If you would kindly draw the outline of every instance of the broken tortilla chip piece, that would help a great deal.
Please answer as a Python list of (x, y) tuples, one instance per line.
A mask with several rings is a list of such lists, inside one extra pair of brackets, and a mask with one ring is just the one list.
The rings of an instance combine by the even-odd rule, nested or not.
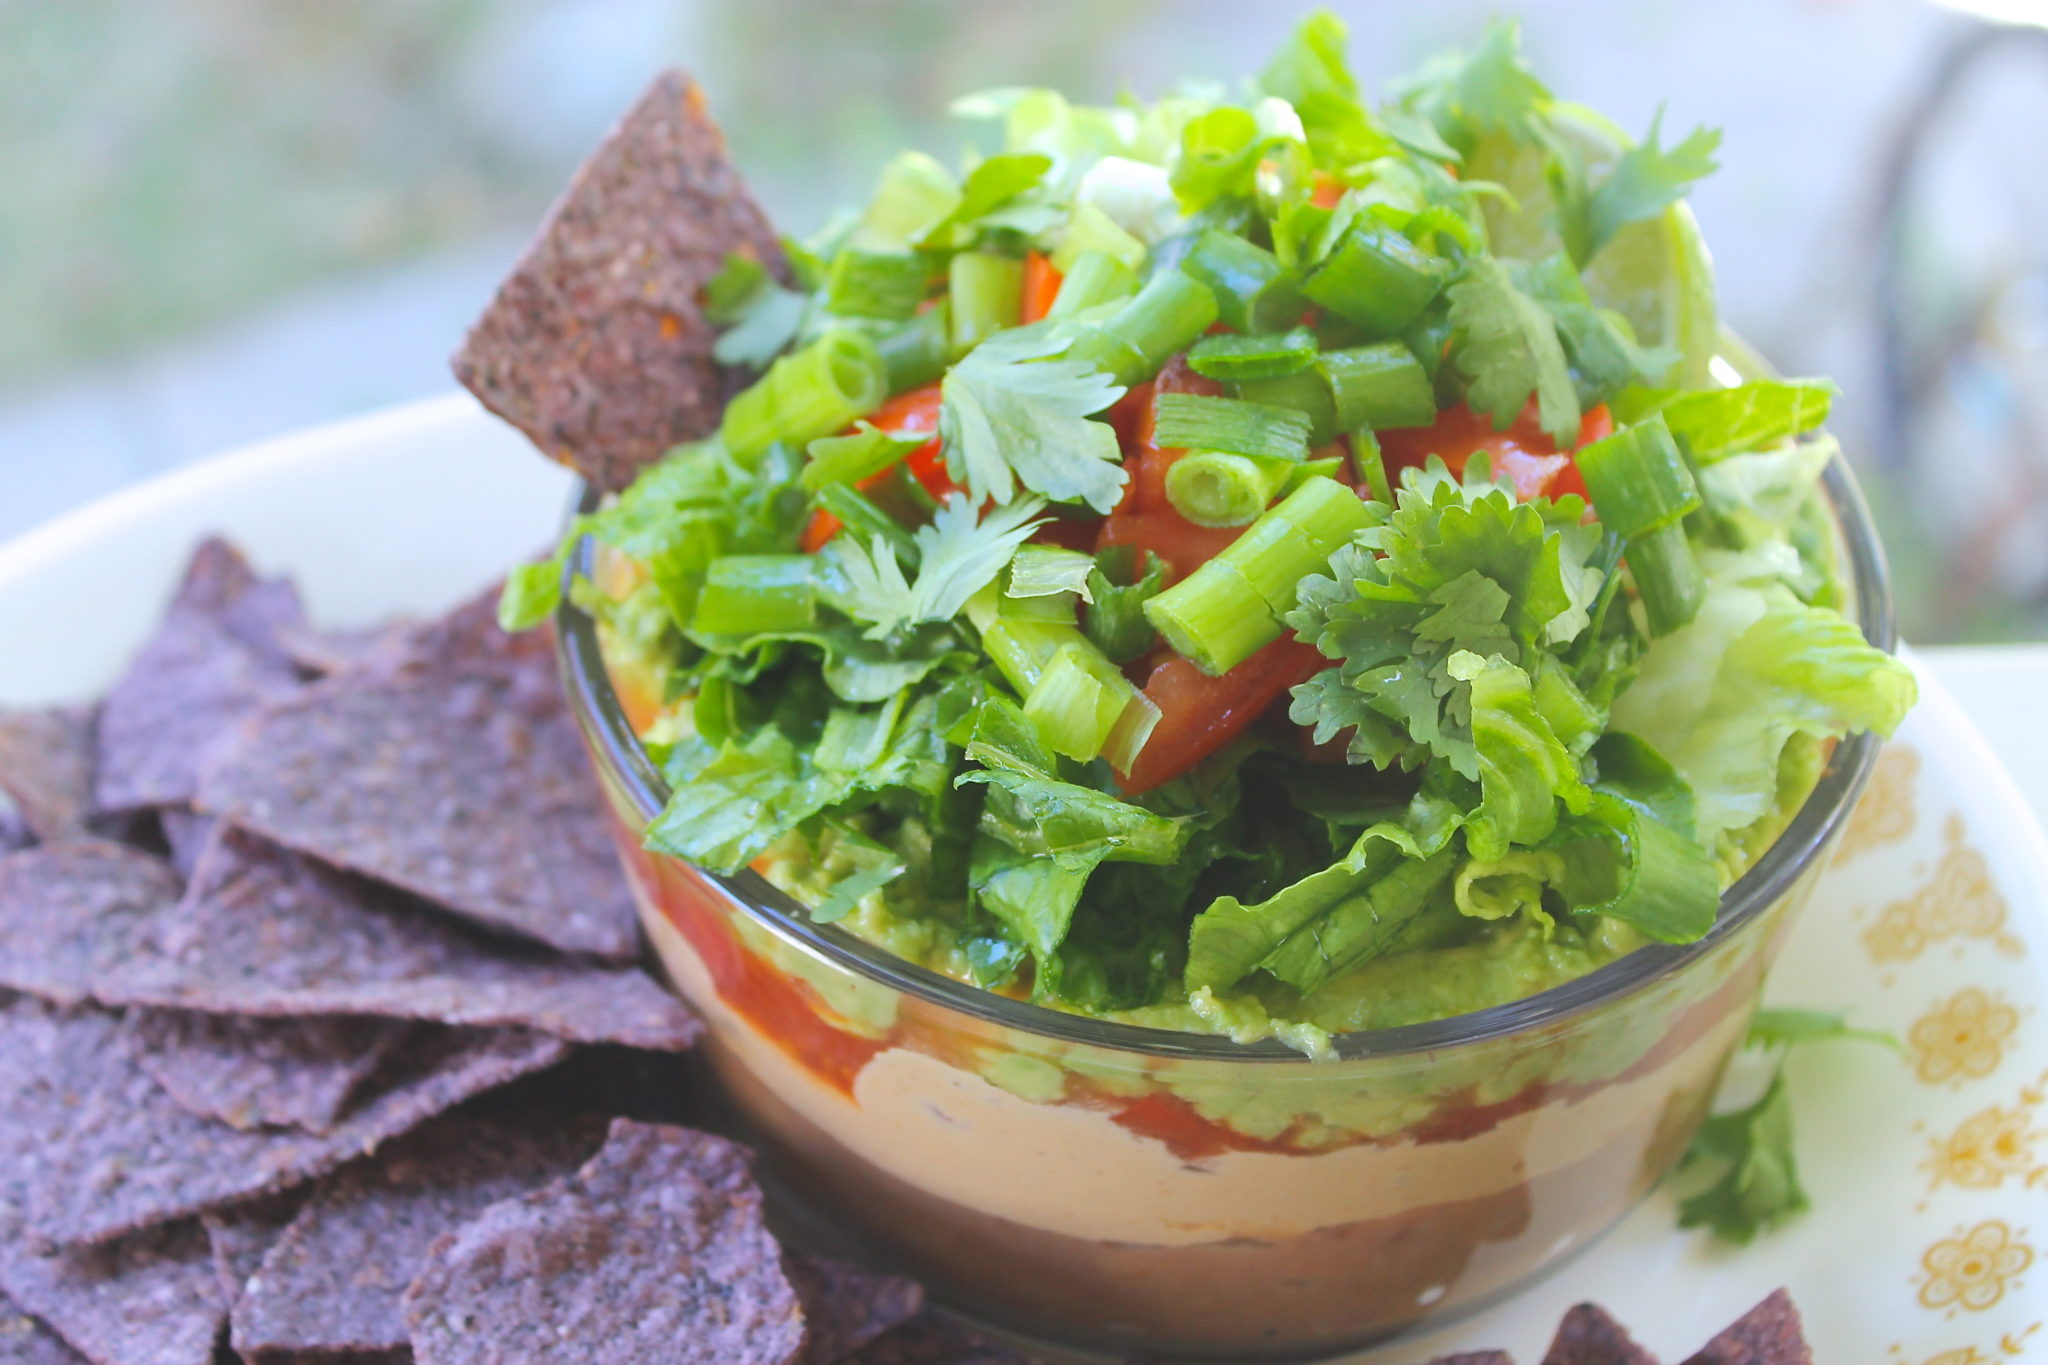
[(0, 1239), (0, 1285), (17, 1304), (43, 1321), (96, 1365), (212, 1365), (215, 1341), (225, 1314), (206, 1235), (196, 1222), (186, 1221), (106, 1245), (38, 1255), (14, 1238)]
[(413, 1026), (403, 1021), (361, 1017), (250, 1018), (175, 1010), (135, 1010), (132, 1022), (138, 1036), (137, 1061), (187, 1112), (223, 1122), (234, 1128), (291, 1127), (314, 1133), (329, 1132), (346, 1111), (358, 1090), (411, 1035)]
[(50, 841), (84, 833), (93, 810), (93, 783), (95, 712), (91, 707), (62, 707), (37, 710), (0, 710), (0, 790), (13, 800), (21, 825), (38, 840)]
[(0, 1156), (31, 1241), (44, 1246), (104, 1241), (235, 1202), (294, 1187), (363, 1154), (470, 1097), (561, 1060), (569, 1049), (558, 1040), (524, 1030), (430, 1030), (399, 1056), (354, 1111), (325, 1135), (279, 1130), (244, 1132), (189, 1114), (167, 1095), (138, 1063), (139, 1038), (119, 1017), (90, 1009), (62, 1010), (22, 998), (0, 1009), (0, 1091), (15, 1098), (0, 1110)]
[(1811, 1365), (1812, 1355), (1804, 1336), (1801, 1318), (1786, 1290), (1779, 1288), (1683, 1363), (1687, 1365)]
[(803, 1344), (805, 1318), (782, 1268), (780, 1249), (766, 1230), (747, 1151), (726, 1140), (692, 1130), (616, 1119), (601, 1151), (577, 1172), (529, 1194), (492, 1205), (468, 1223), (436, 1240), (404, 1298), (404, 1311), (418, 1365), (546, 1359), (564, 1365), (585, 1361), (619, 1365), (790, 1365)]
[(515, 636), (469, 621), (483, 609), (478, 599), (420, 637), (393, 667), (345, 671), (265, 708), (213, 757), (201, 780), (198, 807), (304, 853), (412, 892), (478, 922), (568, 951), (623, 961), (639, 953), (638, 925), (607, 826), (604, 802), (554, 674), (551, 643), (543, 633)]
[(259, 579), (239, 552), (218, 538), (210, 538), (195, 552), (166, 616), (104, 701), (99, 715), (94, 792), (98, 808), (112, 813), (186, 802), (191, 798), (202, 758), (243, 715), (259, 702), (288, 694), (300, 686), (300, 677), (280, 642), (280, 632), (302, 619), (296, 591), (285, 581)]
[(736, 171), (699, 87), (679, 70), (663, 72), (577, 173), (532, 245), (471, 330), (452, 362), (456, 376), (485, 406), (523, 431), (547, 456), (569, 465), (598, 487), (616, 492), (670, 447), (715, 431), (731, 385), (711, 354), (716, 331), (703, 315), (701, 293), (731, 253), (747, 255), (780, 273), (784, 257), (775, 233)]
[(399, 1300), (431, 1244), (493, 1203), (530, 1191), (565, 1175), (587, 1160), (603, 1141), (604, 1124), (598, 1119), (525, 1112), (498, 1118), (447, 1115), (392, 1143), (370, 1161), (351, 1166), (330, 1179), (268, 1251), (233, 1314), (232, 1344), (245, 1355), (399, 1349), (408, 1343)]

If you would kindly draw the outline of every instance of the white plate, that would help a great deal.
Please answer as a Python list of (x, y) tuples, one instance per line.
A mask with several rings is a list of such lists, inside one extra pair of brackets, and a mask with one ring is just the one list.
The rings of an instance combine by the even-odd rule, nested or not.
[[(1360, 1358), (1387, 1365), (1488, 1345), (1537, 1361), (1562, 1310), (1582, 1298), (1603, 1302), (1666, 1360), (1679, 1360), (1773, 1287), (1789, 1285), (1806, 1316), (1818, 1360), (1866, 1365), (1978, 1365), (2048, 1354), (2048, 917), (2048, 846), (1991, 751), (1924, 668), (1922, 703), (1888, 753), (1840, 858), (1789, 941), (1768, 993), (1775, 1003), (1851, 1011), (1857, 1023), (1889, 1029), (1907, 1043), (1903, 1056), (1865, 1045), (1830, 1044), (1793, 1057), (1800, 1161), (1815, 1212), (1743, 1251), (1675, 1230), (1674, 1199), (1661, 1194), (1550, 1281), (1488, 1314)], [(463, 396), (452, 396), (239, 451), (98, 503), (0, 548), (0, 704), (80, 698), (105, 686), (152, 623), (191, 544), (210, 530), (228, 533), (264, 568), (295, 575), (319, 624), (346, 625), (447, 606), (548, 541), (564, 509), (569, 480)]]

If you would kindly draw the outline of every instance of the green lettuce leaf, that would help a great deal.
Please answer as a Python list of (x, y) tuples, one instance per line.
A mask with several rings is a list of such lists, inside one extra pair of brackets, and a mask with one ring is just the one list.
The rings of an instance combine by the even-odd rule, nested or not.
[(1709, 572), (1707, 596), (1695, 621), (1649, 645), (1634, 682), (1615, 700), (1613, 724), (1644, 739), (1671, 762), (1696, 794), (1699, 837), (1710, 846), (1721, 834), (1744, 827), (1764, 814), (1775, 798), (1780, 755), (1795, 732), (1826, 740), (1864, 729), (1888, 736), (1912, 706), (1918, 689), (1906, 665), (1869, 645), (1851, 622), (1832, 610), (1808, 606), (1779, 582), (1745, 582), (1741, 561), (1725, 561)]
[(1729, 389), (1704, 390), (1675, 396), (1660, 407), (1673, 436), (1698, 464), (1707, 465), (1732, 454), (1763, 449), (1787, 438), (1815, 430), (1826, 421), (1837, 389), (1831, 381), (1818, 379), (1754, 380)]

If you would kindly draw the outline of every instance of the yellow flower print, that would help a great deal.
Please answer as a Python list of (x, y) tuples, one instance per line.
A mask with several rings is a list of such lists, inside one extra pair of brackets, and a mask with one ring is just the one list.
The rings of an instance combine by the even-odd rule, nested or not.
[(1928, 883), (1909, 895), (1884, 907), (1862, 936), (1873, 961), (1881, 964), (1910, 961), (1936, 942), (1952, 938), (1990, 940), (2002, 955), (2017, 957), (2024, 951), (2021, 941), (2007, 929), (2009, 905), (1991, 875), (1985, 855), (1964, 842), (1966, 831), (1959, 818), (1950, 816), (1943, 833), (1948, 846)]
[(1971, 986), (1940, 1003), (1914, 1023), (1907, 1039), (1919, 1080), (1934, 1086), (1953, 1080), (1982, 1078), (1992, 1073), (2003, 1059), (2006, 1046), (2018, 1028), (2019, 1011), (2002, 997)]
[(1921, 765), (1918, 753), (1909, 746), (1893, 742), (1884, 748), (1874, 768), (1871, 781), (1852, 816), (1833, 862), (1841, 864), (1872, 848), (1894, 843), (1909, 837), (1915, 827), (1914, 785)]
[(1929, 1309), (1958, 1308), (1974, 1312), (1985, 1311), (1999, 1302), (2035, 1260), (2035, 1254), (2003, 1220), (1989, 1220), (1956, 1237), (1935, 1242), (1923, 1255), (1922, 1266), (1928, 1276), (1918, 1295), (1920, 1303)]
[(2033, 1153), (2034, 1144), (2043, 1134), (2032, 1129), (2032, 1117), (2027, 1108), (1992, 1106), (1972, 1115), (1948, 1138), (1935, 1140), (1925, 1166), (1932, 1174), (1932, 1189), (1947, 1183), (1970, 1189), (1996, 1189), (2010, 1176), (2025, 1181), (2048, 1175), (2048, 1168), (2037, 1167)]

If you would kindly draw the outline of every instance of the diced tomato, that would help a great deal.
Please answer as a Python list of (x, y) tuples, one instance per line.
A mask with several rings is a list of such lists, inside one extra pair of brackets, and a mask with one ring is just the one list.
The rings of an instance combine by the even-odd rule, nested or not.
[(1021, 321), (1027, 324), (1041, 320), (1048, 315), (1063, 281), (1063, 276), (1043, 253), (1033, 250), (1027, 252), (1024, 265), (1021, 310)]
[[(1400, 469), (1423, 466), (1432, 454), (1441, 457), (1453, 474), (1461, 475), (1471, 454), (1486, 450), (1495, 473), (1509, 478), (1522, 499), (1573, 493), (1585, 496), (1584, 484), (1569, 454), (1560, 453), (1555, 442), (1542, 430), (1534, 399), (1505, 430), (1495, 431), (1491, 419), (1462, 405), (1442, 411), (1432, 426), (1385, 431), (1378, 433), (1391, 477), (1397, 478)], [(1574, 450), (1610, 433), (1614, 426), (1606, 405), (1597, 405), (1583, 416)]]
[(1030, 538), (1033, 543), (1092, 553), (1097, 548), (1101, 522), (1100, 518), (1071, 518), (1054, 516), (1035, 531)]
[(1118, 545), (1130, 545), (1154, 555), (1165, 562), (1167, 582), (1177, 581), (1230, 545), (1246, 529), (1240, 526), (1209, 528), (1193, 525), (1167, 505), (1154, 512), (1126, 513), (1120, 509), (1101, 521), (1095, 544), (1097, 551)]
[(1346, 188), (1341, 180), (1327, 172), (1319, 171), (1312, 177), (1311, 202), (1318, 207), (1329, 209), (1335, 208), (1342, 198)]
[[(936, 383), (892, 397), (864, 420), (881, 430), (909, 434), (934, 433), (934, 438), (910, 452), (903, 462), (932, 496), (941, 499), (960, 488), (950, 478), (937, 436), (941, 405), (941, 388)], [(804, 553), (815, 553), (839, 531), (842, 523), (828, 512), (814, 512), (799, 541)], [(889, 470), (861, 481), (858, 486), (865, 492), (889, 476)]]
[(1192, 662), (1163, 648), (1144, 686), (1145, 695), (1160, 709), (1160, 719), (1121, 784), (1128, 793), (1137, 793), (1179, 776), (1229, 743), (1291, 687), (1307, 680), (1328, 663), (1315, 649), (1287, 633), (1218, 678), (1202, 673)]

